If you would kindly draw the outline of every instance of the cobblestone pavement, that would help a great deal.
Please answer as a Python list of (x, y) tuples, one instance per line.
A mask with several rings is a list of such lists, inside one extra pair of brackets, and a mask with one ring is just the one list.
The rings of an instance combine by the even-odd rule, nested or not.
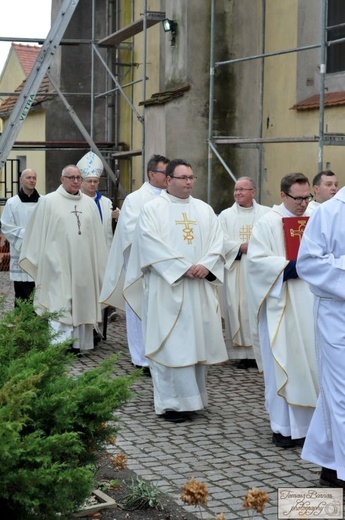
[[(300, 459), (300, 448), (285, 450), (275, 447), (272, 443), (268, 416), (264, 406), (263, 376), (255, 369), (239, 370), (230, 361), (226, 365), (210, 367), (208, 379), (209, 403), (207, 410), (194, 414), (193, 420), (179, 424), (168, 423), (154, 415), (153, 407), (152, 379), (143, 376), (133, 387), (136, 395), (125, 407), (116, 413), (122, 422), (122, 428), (115, 447), (109, 445), (109, 451), (125, 453), (128, 459), (128, 466), (141, 478), (152, 482), (182, 505), (180, 497), (183, 484), (192, 477), (206, 484), (209, 493), (207, 508), (184, 507), (194, 513), (196, 518), (212, 519), (222, 512), (227, 520), (245, 518), (251, 516), (242, 507), (242, 499), (249, 489), (256, 487), (269, 493), (270, 501), (261, 518), (269, 520), (278, 519), (277, 500), (277, 489), (283, 487), (288, 488), (317, 487), (319, 468)], [(127, 348), (124, 313), (120, 312), (115, 320), (108, 324), (107, 339), (99, 344), (95, 350), (76, 360), (72, 371), (76, 375), (94, 366), (114, 353), (119, 353), (120, 357), (117, 363), (116, 373), (121, 374), (129, 373), (133, 370)], [(0, 293), (8, 293), (7, 306), (12, 307), (13, 295), (7, 272), (0, 272)]]

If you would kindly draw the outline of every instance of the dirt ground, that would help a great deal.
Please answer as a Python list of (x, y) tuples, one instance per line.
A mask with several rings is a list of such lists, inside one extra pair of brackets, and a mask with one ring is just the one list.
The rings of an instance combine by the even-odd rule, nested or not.
[[(98, 473), (97, 480), (101, 485), (102, 491), (115, 500), (115, 506), (110, 508), (101, 509), (101, 510), (88, 516), (78, 517), (85, 520), (86, 518), (96, 520), (194, 520), (198, 517), (191, 513), (187, 512), (168, 496), (164, 494), (160, 494), (158, 498), (161, 508), (156, 508), (129, 510), (123, 509), (118, 505), (123, 497), (129, 494), (131, 485), (136, 479), (136, 475), (130, 469), (115, 470), (108, 457), (102, 463), (101, 468)], [(111, 482), (117, 485), (108, 487)]]

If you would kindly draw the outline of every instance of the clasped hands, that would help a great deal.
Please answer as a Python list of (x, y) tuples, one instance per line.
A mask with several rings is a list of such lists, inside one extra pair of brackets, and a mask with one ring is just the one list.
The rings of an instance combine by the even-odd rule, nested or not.
[(184, 275), (186, 277), (190, 279), (202, 279), (206, 277), (209, 273), (209, 270), (201, 264), (191, 266)]

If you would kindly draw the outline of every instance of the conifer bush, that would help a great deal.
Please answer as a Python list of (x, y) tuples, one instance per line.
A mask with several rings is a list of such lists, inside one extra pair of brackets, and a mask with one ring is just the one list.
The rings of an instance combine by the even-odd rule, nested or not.
[(115, 376), (116, 356), (83, 373), (77, 377), (72, 377), (70, 371), (74, 359), (72, 354), (68, 355), (69, 342), (51, 345), (52, 333), (48, 320), (57, 316), (49, 313), (39, 317), (35, 314), (31, 303), (23, 302), (14, 310), (2, 313), (0, 320), (0, 512), (5, 520), (46, 520), (70, 518), (70, 513), (78, 509), (90, 494), (95, 485), (96, 463), (108, 440), (115, 436), (121, 424), (113, 412), (127, 402), (132, 395), (130, 388), (136, 376)]

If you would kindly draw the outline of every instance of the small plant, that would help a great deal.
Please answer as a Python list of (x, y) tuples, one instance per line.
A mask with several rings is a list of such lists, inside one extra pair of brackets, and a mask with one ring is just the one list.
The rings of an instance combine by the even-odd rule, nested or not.
[(0, 509), (4, 518), (14, 518), (22, 520), (48, 520), (69, 518), (70, 513), (77, 510), (90, 494), (95, 485), (96, 462), (110, 438), (115, 438), (120, 423), (113, 412), (128, 401), (132, 395), (130, 387), (135, 379), (130, 376), (114, 377), (116, 356), (75, 378), (70, 375), (73, 355), (66, 355), (70, 343), (52, 344), (52, 331), (48, 323), (53, 315), (48, 313), (40, 317), (36, 315), (31, 304), (23, 301), (13, 311), (1, 313), (0, 324)]
[[(200, 504), (207, 505), (207, 498), (208, 492), (206, 484), (199, 482), (193, 478), (192, 478), (183, 486), (181, 498), (182, 501), (189, 505), (199, 506), (199, 510), (200, 508)], [(200, 512), (202, 517), (201, 509)]]
[(265, 492), (263, 492), (256, 488), (253, 488), (247, 492), (244, 499), (242, 507), (245, 509), (252, 509), (252, 517), (255, 512), (262, 514), (265, 508), (266, 504), (269, 500), (269, 495)]
[(127, 510), (148, 509), (152, 508), (157, 509), (162, 509), (162, 505), (159, 499), (159, 491), (157, 487), (150, 483), (146, 482), (138, 478), (133, 479), (129, 487), (130, 492), (119, 501), (118, 500), (118, 504), (121, 509)]
[(119, 470), (123, 470), (127, 468), (127, 458), (123, 453), (119, 453), (111, 459), (111, 462), (115, 468)]

